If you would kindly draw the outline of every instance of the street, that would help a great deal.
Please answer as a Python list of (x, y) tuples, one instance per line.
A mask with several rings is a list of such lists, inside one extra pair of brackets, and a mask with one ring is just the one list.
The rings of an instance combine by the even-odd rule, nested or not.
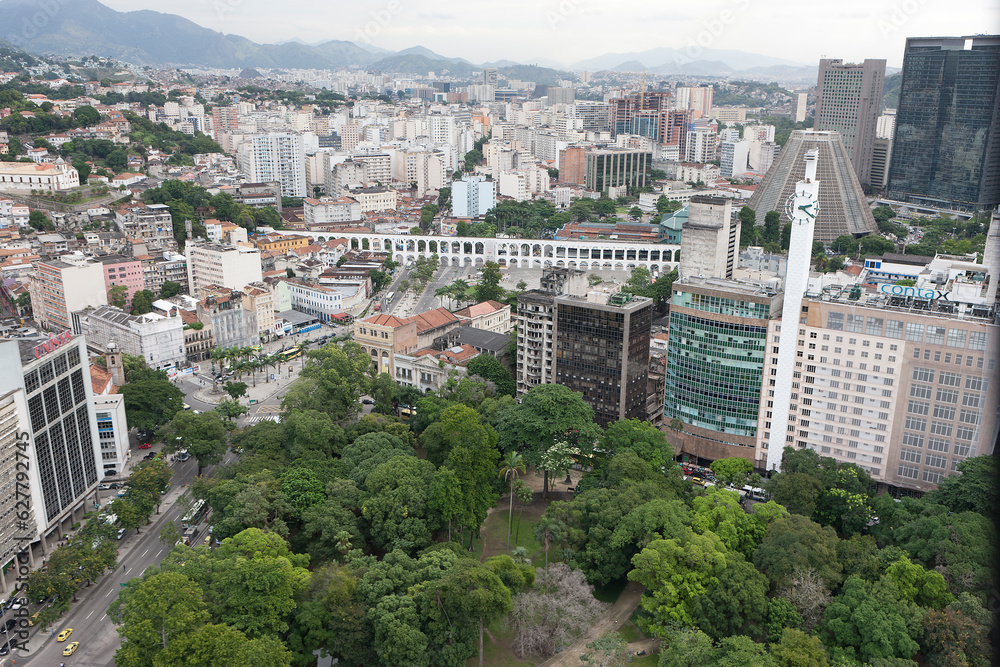
[[(28, 628), (31, 635), (28, 641), (29, 653), (24, 655), (19, 649), (0, 659), (0, 666), (33, 664), (49, 667), (65, 662), (74, 667), (105, 667), (114, 664), (114, 654), (121, 643), (114, 624), (107, 618), (107, 607), (116, 599), (121, 584), (136, 576), (140, 576), (149, 566), (158, 564), (171, 548), (159, 540), (159, 532), (167, 522), (179, 519), (180, 511), (176, 506), (176, 499), (187, 491), (187, 486), (195, 477), (198, 468), (195, 459), (186, 461), (173, 463), (174, 476), (159, 513), (152, 516), (152, 522), (138, 531), (129, 531), (120, 542), (119, 564), (116, 570), (104, 576), (100, 581), (80, 590), (78, 600), (61, 620), (42, 633), (39, 627)], [(52, 629), (57, 633), (66, 628), (73, 628), (73, 634), (67, 642), (59, 643), (52, 634)], [(61, 653), (69, 641), (77, 641), (81, 644), (71, 658), (64, 658)], [(102, 504), (115, 495), (115, 491), (103, 491), (101, 500)], [(229, 463), (235, 459), (235, 454), (228, 451), (222, 463)], [(203, 522), (196, 538), (200, 541), (208, 524)], [(204, 473), (209, 474), (213, 469), (209, 467)], [(32, 606), (32, 613), (41, 607)]]

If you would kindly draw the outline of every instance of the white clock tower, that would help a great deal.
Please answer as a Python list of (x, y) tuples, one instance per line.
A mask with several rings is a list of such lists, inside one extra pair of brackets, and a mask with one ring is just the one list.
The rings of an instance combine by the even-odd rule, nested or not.
[(798, 382), (793, 383), (797, 345), (798, 327), (800, 322), (802, 298), (807, 288), (816, 216), (818, 212), (818, 199), (819, 183), (816, 179), (818, 150), (814, 148), (805, 154), (805, 177), (796, 184), (793, 194), (786, 201), (785, 210), (791, 224), (791, 233), (783, 295), (781, 329), (770, 433), (767, 452), (767, 470), (780, 471), (784, 446), (794, 445), (795, 424), (789, 428), (789, 408), (792, 392), (799, 392)]

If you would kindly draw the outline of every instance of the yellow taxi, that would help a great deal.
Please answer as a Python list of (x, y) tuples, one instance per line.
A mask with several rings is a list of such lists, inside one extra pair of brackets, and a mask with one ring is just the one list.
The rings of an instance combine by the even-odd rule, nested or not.
[(63, 652), (63, 656), (68, 656), (72, 655), (79, 646), (79, 642), (74, 641), (67, 645)]
[(37, 621), (39, 616), (41, 612), (36, 612), (29, 617), (28, 624), (30, 626), (34, 626)]
[(57, 641), (62, 642), (66, 640), (73, 632), (73, 628), (67, 628), (60, 632), (57, 637)]

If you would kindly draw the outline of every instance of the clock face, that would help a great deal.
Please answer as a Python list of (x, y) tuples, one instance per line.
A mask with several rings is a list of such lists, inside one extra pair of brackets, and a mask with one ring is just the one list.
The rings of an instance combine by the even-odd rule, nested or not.
[[(785, 205), (785, 212), (789, 220), (804, 223), (807, 219), (811, 219), (815, 220), (816, 214), (819, 210), (818, 203), (814, 194), (806, 190), (800, 190), (796, 189), (787, 199)], [(799, 215), (800, 210), (804, 215)]]

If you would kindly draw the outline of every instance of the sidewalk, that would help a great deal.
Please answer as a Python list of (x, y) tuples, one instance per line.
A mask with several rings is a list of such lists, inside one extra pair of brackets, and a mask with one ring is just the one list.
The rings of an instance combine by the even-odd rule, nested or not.
[[(268, 367), (256, 372), (256, 387), (253, 374), (245, 374), (238, 380), (234, 377), (227, 381), (239, 381), (247, 384), (247, 394), (239, 400), (247, 406), (252, 399), (256, 403), (261, 403), (274, 397), (296, 380), (302, 368), (304, 353), (297, 358), (281, 363), (279, 367)], [(203, 384), (192, 394), (195, 399), (202, 402), (215, 405), (226, 399), (230, 398), (223, 388), (226, 381), (219, 382), (217, 389), (213, 387), (211, 362), (201, 362), (202, 373), (184, 376), (185, 381)], [(323, 336), (335, 337), (346, 332), (350, 328), (344, 326), (332, 327), (324, 325), (319, 330), (287, 337), (264, 344), (263, 351), (269, 354), (277, 353), (283, 346), (287, 349), (292, 348), (305, 341), (312, 342)], [(305, 351), (317, 349), (316, 345), (310, 345)], [(273, 373), (276, 379), (269, 379)], [(288, 367), (293, 369), (289, 375)]]
[[(16, 659), (30, 656), (50, 642), (57, 642), (52, 630), (58, 627), (61, 622), (65, 626), (65, 619), (88, 598), (94, 593), (104, 589), (107, 584), (106, 580), (117, 572), (121, 572), (121, 565), (116, 565), (115, 569), (110, 570), (98, 581), (79, 589), (76, 595), (77, 601), (72, 603), (68, 612), (53, 626), (43, 631), (36, 626), (36, 630), (23, 645), (18, 647), (19, 655), (10, 654)], [(160, 506), (160, 512), (152, 514), (150, 523), (140, 529), (143, 533), (133, 532), (127, 536), (119, 543), (118, 556), (119, 563), (136, 548), (139, 541), (137, 538), (147, 534), (159, 520), (181, 495), (189, 491), (186, 486), (172, 485), (170, 490), (165, 495)], [(143, 572), (136, 572), (133, 576), (140, 576)], [(130, 569), (126, 574), (133, 575)]]

